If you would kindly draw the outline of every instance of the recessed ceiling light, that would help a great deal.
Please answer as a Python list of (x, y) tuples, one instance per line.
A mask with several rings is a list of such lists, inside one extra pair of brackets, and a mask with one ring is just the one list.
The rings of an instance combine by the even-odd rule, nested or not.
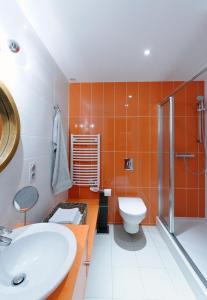
[(147, 56), (151, 55), (150, 54), (150, 49), (145, 49), (144, 51), (144, 55)]

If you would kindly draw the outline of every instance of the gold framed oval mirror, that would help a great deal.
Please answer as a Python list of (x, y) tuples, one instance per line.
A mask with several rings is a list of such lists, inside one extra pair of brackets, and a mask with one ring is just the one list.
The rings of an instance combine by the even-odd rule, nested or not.
[(9, 91), (4, 84), (0, 80), (0, 172), (6, 167), (13, 157), (16, 151), (19, 142), (20, 134), (20, 123), (19, 114), (16, 105), (12, 96)]

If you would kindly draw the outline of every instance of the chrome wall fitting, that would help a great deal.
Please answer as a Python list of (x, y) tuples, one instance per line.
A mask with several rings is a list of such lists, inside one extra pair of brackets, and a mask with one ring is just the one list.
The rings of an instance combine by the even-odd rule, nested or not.
[(19, 45), (16, 41), (11, 39), (12, 40), (8, 40), (8, 46), (10, 50), (14, 53), (18, 53), (20, 50), (20, 46)]

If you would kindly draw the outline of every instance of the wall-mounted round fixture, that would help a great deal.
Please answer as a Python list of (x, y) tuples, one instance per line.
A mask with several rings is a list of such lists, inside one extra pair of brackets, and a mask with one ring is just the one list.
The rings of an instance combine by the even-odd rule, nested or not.
[(18, 53), (20, 50), (20, 46), (19, 45), (16, 41), (11, 39), (12, 40), (8, 40), (8, 46), (10, 50), (14, 53)]
[(144, 51), (144, 55), (147, 56), (151, 55), (150, 54), (150, 49), (145, 49)]
[(128, 95), (128, 98), (131, 99), (132, 97), (132, 95)]

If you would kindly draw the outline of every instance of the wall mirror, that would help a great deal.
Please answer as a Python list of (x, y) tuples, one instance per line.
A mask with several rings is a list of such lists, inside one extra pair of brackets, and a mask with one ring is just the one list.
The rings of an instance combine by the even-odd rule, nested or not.
[(0, 172), (6, 167), (13, 157), (16, 151), (19, 142), (20, 134), (20, 123), (18, 111), (16, 105), (12, 96), (9, 91), (4, 84), (0, 80)]

